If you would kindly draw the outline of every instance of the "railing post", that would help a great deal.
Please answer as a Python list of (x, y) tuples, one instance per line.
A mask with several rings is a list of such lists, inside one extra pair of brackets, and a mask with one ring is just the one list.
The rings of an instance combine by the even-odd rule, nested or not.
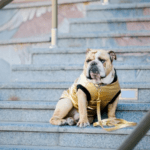
[(52, 22), (51, 37), (51, 48), (53, 48), (57, 47), (57, 42), (58, 32), (58, 28), (57, 30), (58, 26), (58, 13), (57, 4), (58, 6), (57, 0), (52, 0)]
[(103, 5), (108, 5), (109, 4), (109, 0), (103, 0), (103, 4), (102, 2)]

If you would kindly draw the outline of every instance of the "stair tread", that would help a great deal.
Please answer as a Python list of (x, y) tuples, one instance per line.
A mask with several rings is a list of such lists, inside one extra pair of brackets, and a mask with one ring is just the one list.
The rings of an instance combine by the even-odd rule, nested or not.
[(139, 22), (144, 21), (144, 22), (146, 21), (150, 21), (150, 17), (149, 17), (143, 16), (145, 17), (134, 17), (134, 18), (132, 17), (128, 18), (130, 17), (126, 18), (128, 17), (122, 18), (123, 17), (119, 18), (118, 17), (116, 18), (102, 18), (104, 19), (100, 18), (89, 18), (91, 17), (83, 18), (74, 18), (69, 20), (69, 21), (71, 24), (76, 23), (74, 24), (79, 23), (85, 23), (83, 24), (88, 23), (107, 23), (116, 22), (114, 23), (123, 22), (132, 22), (141, 21)]
[[(83, 70), (83, 65), (71, 65), (67, 66), (61, 65), (12, 65), (12, 71), (56, 71), (65, 70), (63, 71), (67, 70), (65, 71), (70, 70)], [(136, 64), (138, 63), (133, 64), (129, 63), (130, 64), (125, 63), (127, 64), (121, 63), (114, 63), (115, 70), (116, 69), (124, 69), (128, 70), (137, 69), (145, 70), (145, 69), (149, 70), (150, 68), (150, 64), (145, 63), (141, 64)]]
[[(30, 49), (30, 53), (35, 54), (83, 54), (84, 52), (84, 55), (87, 49), (86, 47), (82, 47), (72, 48), (74, 47), (64, 48), (60, 47), (58, 48), (52, 48), (54, 49), (46, 48), (34, 48)], [(115, 51), (117, 53), (141, 53), (150, 52), (150, 46), (139, 46), (135, 47), (128, 47), (122, 48), (124, 47), (119, 48), (111, 47), (111, 50)], [(96, 47), (94, 48), (93, 46), (93, 49), (101, 49), (110, 50), (110, 48), (106, 47)]]
[[(21, 146), (17, 145), (0, 145), (0, 150), (3, 150), (1, 149), (6, 150), (15, 150), (13, 149), (18, 150), (89, 150), (87, 149), (91, 150), (91, 148), (81, 148), (69, 147), (55, 146), (31, 146), (19, 145)], [(92, 150), (115, 150), (113, 149), (106, 149), (96, 148), (92, 148)]]
[[(25, 131), (30, 132), (28, 131), (35, 132), (49, 132), (70, 133), (85, 133), (98, 134), (102, 133), (113, 134), (129, 134), (134, 130), (132, 129), (136, 127), (130, 127), (117, 130), (112, 132), (108, 132), (104, 130), (100, 127), (93, 127), (93, 125), (89, 126), (85, 128), (81, 128), (74, 126), (60, 126), (52, 125), (49, 123), (40, 123), (22, 122), (0, 122), (0, 131)], [(146, 135), (150, 135), (150, 131), (146, 133), (148, 134)]]
[[(125, 128), (110, 132), (108, 132), (104, 130), (100, 127), (93, 127), (93, 125), (89, 126), (85, 128), (80, 128), (76, 126), (60, 126), (52, 125), (49, 123), (38, 123), (20, 122), (0, 122), (0, 131), (19, 131), (36, 132), (50, 132), (57, 133), (55, 132), (64, 133), (83, 133), (100, 134), (102, 133), (111, 134), (129, 134), (132, 132), (135, 127), (129, 127)], [(150, 130), (149, 130), (146, 135), (150, 136)]]
[(54, 110), (56, 105), (56, 102), (45, 102), (29, 101), (0, 101), (0, 108), (3, 109), (30, 109), (34, 110), (32, 109), (43, 110), (52, 110), (50, 109)]
[[(32, 109), (43, 110), (54, 110), (57, 103), (58, 102), (45, 102), (29, 101), (0, 101), (0, 109), (30, 109), (34, 110)], [(129, 110), (134, 111), (148, 111), (150, 108), (150, 103), (126, 103), (120, 102), (117, 107), (117, 110), (120, 111), (131, 111)]]
[(83, 33), (79, 32), (75, 33), (62, 33), (64, 34), (60, 33), (58, 36), (58, 39), (69, 38), (104, 38), (108, 37), (106, 38), (119, 37), (138, 37), (136, 36), (149, 37), (150, 35), (150, 31), (119, 31), (113, 32), (115, 31), (110, 31), (108, 32), (103, 33), (99, 32), (91, 32)]
[(134, 8), (141, 8), (150, 7), (150, 3), (148, 2), (145, 2), (141, 3), (130, 3), (124, 4), (126, 3), (120, 4), (121, 3), (117, 4), (103, 5), (98, 5), (100, 4), (93, 5), (95, 4), (87, 6), (86, 8), (87, 12), (89, 10), (100, 10), (115, 9), (124, 9), (129, 8), (127, 9), (131, 8), (129, 9)]
[(46, 42), (50, 42), (51, 40), (51, 35), (47, 35), (43, 36), (34, 38), (29, 37), (25, 38), (18, 38), (6, 40), (0, 40), (0, 45), (14, 44), (21, 43), (37, 43)]
[[(0, 83), (0, 89), (13, 89), (11, 88), (16, 89), (35, 89), (33, 88), (40, 89), (48, 89), (46, 88), (53, 89), (65, 89), (71, 86), (73, 82), (28, 82), (30, 83), (24, 82), (17, 82), (13, 83)], [(141, 88), (143, 89), (150, 88), (150, 83), (146, 82), (147, 83), (143, 82), (120, 82), (121, 89), (122, 88)]]
[[(58, 34), (58, 39), (77, 38), (104, 38), (121, 37), (138, 37), (136, 36), (149, 37), (150, 35), (150, 31), (131, 31), (125, 32), (123, 31), (119, 32), (115, 32), (111, 31), (111, 32), (104, 33), (98, 32), (82, 33), (62, 33)], [(38, 38), (33, 39), (29, 38), (16, 39), (4, 40), (0, 40), (0, 45), (12, 44), (23, 43), (37, 43), (46, 42), (50, 42), (50, 35), (48, 36), (46, 36)]]

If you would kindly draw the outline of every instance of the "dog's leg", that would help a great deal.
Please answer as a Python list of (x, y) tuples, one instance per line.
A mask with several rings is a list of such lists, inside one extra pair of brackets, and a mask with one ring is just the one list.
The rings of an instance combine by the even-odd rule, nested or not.
[(116, 124), (118, 122), (112, 119), (116, 119), (114, 118), (116, 118), (115, 114), (117, 106), (119, 99), (119, 95), (113, 103), (108, 105), (108, 118), (113, 120), (112, 121), (112, 124)]
[(52, 117), (50, 120), (50, 123), (54, 125), (63, 125), (68, 124), (66, 119), (62, 119), (66, 117), (69, 112), (73, 107), (73, 105), (70, 99), (62, 99), (60, 100), (59, 100), (56, 106), (56, 108)]
[[(73, 108), (69, 113), (66, 118), (67, 119), (67, 123), (70, 125), (75, 125), (79, 120), (79, 113), (76, 108)], [(88, 116), (88, 119), (90, 124), (93, 123), (94, 117), (92, 116)]]
[(115, 114), (117, 106), (119, 100), (119, 96), (118, 96), (115, 101), (111, 104), (108, 105), (108, 118), (115, 118)]
[(88, 118), (87, 111), (87, 99), (86, 95), (83, 91), (79, 89), (77, 93), (78, 99), (79, 114), (79, 122), (78, 120), (77, 126), (81, 127), (85, 127), (89, 125), (90, 125)]

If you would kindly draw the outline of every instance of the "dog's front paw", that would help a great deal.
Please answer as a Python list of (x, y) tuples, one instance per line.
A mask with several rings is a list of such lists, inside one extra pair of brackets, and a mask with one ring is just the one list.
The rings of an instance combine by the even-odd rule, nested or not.
[(77, 124), (77, 126), (82, 127), (90, 126), (90, 124), (88, 120), (79, 120)]

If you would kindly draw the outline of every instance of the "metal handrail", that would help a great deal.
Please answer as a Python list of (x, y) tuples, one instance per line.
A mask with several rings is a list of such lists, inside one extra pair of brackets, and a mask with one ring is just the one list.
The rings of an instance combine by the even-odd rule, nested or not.
[(0, 9), (1, 9), (8, 4), (14, 0), (0, 0)]
[(129, 136), (117, 150), (132, 150), (139, 142), (145, 135), (147, 133), (150, 128), (150, 110), (141, 121), (138, 125)]

